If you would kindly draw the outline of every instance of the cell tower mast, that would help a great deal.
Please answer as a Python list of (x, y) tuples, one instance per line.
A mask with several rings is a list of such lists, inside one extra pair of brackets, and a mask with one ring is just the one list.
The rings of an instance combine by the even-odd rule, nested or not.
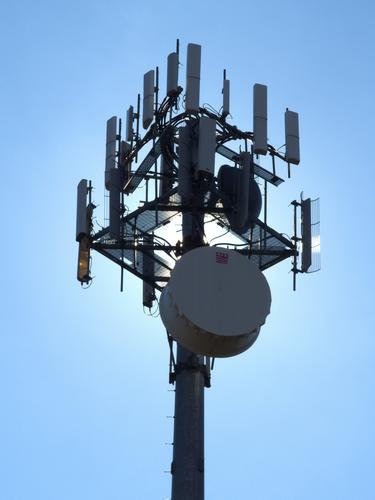
[[(91, 199), (91, 181), (83, 180), (78, 183), (76, 240), (79, 244), (77, 278), (83, 285), (91, 282), (91, 251), (95, 250), (120, 266), (122, 291), (124, 270), (138, 277), (143, 281), (143, 306), (151, 310), (156, 300), (167, 334), (170, 353), (169, 382), (175, 386), (175, 404), (172, 473), (172, 500), (204, 500), (204, 388), (211, 386), (211, 372), (215, 359), (238, 355), (254, 343), (270, 311), (271, 293), (262, 271), (288, 258), (292, 259), (293, 287), (298, 273), (314, 272), (320, 268), (319, 200), (303, 199), (291, 202), (294, 208), (294, 235), (290, 238), (270, 227), (267, 215), (269, 186), (277, 187), (284, 182), (276, 170), (276, 163), (283, 162), (290, 178), (292, 166), (300, 163), (298, 114), (288, 109), (285, 113), (285, 152), (269, 144), (267, 138), (267, 86), (259, 84), (253, 85), (253, 131), (247, 131), (230, 124), (230, 82), (224, 69), (221, 111), (217, 112), (209, 106), (200, 106), (201, 46), (188, 43), (185, 90), (179, 84), (179, 41), (176, 48), (168, 57), (166, 98), (159, 100), (159, 68), (144, 74), (143, 95), (138, 94), (136, 106), (128, 108), (124, 135), (121, 121), (115, 115), (107, 121), (105, 172), (105, 185), (109, 195), (109, 214), (103, 228), (95, 232), (93, 213), (96, 208)], [(138, 189), (144, 180), (144, 200), (137, 209), (130, 212), (123, 201)], [(167, 230), (172, 221), (181, 227), (182, 233)], [(218, 168), (217, 162), (221, 156), (227, 162)], [(217, 227), (226, 232), (217, 235)], [(140, 124), (146, 132), (141, 137)], [(296, 224), (300, 213), (302, 225)]]

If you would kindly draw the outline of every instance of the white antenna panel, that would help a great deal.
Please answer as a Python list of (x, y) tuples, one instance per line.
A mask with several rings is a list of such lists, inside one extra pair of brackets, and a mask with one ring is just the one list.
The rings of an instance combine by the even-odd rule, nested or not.
[(311, 199), (310, 198), (301, 201), (301, 207), (302, 229), (302, 262), (301, 271), (307, 273), (312, 263), (312, 243), (311, 220)]
[(155, 74), (154, 70), (151, 70), (144, 75), (143, 98), (143, 118), (142, 116), (143, 124), (143, 128), (147, 129), (153, 120), (154, 114), (154, 89), (155, 85), (154, 84)]
[(230, 112), (230, 80), (225, 79), (223, 83), (223, 108), (222, 113), (223, 117), (229, 116)]
[(199, 121), (199, 134), (198, 157), (198, 165), (197, 167), (199, 172), (203, 172), (214, 176), (215, 161), (216, 143), (216, 121), (208, 117), (201, 117)]
[(89, 229), (88, 231), (87, 212), (87, 203), (88, 183), (86, 179), (82, 179), (79, 183), (77, 187), (77, 204), (76, 227), (76, 241), (80, 241), (84, 235), (88, 235)]
[(197, 44), (188, 44), (187, 53), (186, 83), (185, 107), (186, 111), (199, 111), (200, 80), (201, 66), (201, 46)]
[(133, 106), (130, 106), (127, 111), (126, 118), (126, 141), (131, 142), (133, 138), (133, 124), (134, 114), (134, 110)]
[(178, 53), (174, 52), (168, 55), (167, 66), (167, 95), (170, 97), (176, 95), (178, 92), (178, 67), (179, 63), (178, 58)]
[(117, 117), (113, 116), (107, 121), (106, 138), (106, 150), (105, 173), (105, 185), (106, 189), (109, 189), (109, 173), (111, 168), (115, 168), (116, 164), (116, 151), (117, 129)]
[(253, 89), (253, 120), (254, 142), (254, 153), (263, 155), (267, 154), (267, 86), (260, 84), (254, 84)]
[(295, 164), (299, 164), (300, 160), (299, 133), (299, 120), (298, 113), (291, 111), (287, 109), (285, 113), (285, 132), (286, 154), (286, 160), (290, 163)]

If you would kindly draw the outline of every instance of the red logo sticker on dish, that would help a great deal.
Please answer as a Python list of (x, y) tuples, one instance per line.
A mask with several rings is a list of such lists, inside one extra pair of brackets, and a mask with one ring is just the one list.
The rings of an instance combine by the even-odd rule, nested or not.
[(216, 263), (223, 264), (228, 264), (228, 262), (229, 254), (224, 252), (216, 252)]

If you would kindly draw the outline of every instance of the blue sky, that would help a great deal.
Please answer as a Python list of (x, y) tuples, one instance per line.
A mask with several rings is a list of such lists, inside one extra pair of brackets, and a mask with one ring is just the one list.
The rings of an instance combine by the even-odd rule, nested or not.
[(166, 57), (180, 37), (183, 62), (187, 42), (202, 43), (202, 102), (220, 106), (222, 69), (226, 67), (231, 80), (233, 124), (251, 129), (251, 89), (255, 81), (269, 85), (269, 136), (272, 144), (283, 145), (283, 113), (286, 106), (300, 113), (302, 164), (294, 169), (292, 179), (270, 192), (269, 223), (281, 232), (292, 232), (292, 213), (288, 204), (301, 193), (321, 198), (322, 272), (299, 278), (297, 293), (292, 293), (289, 261), (266, 272), (273, 295), (272, 312), (255, 345), (241, 356), (216, 362), (212, 388), (206, 392), (206, 498), (218, 500), (373, 499), (374, 426), (374, 287), (372, 218), (374, 211), (372, 145), (375, 77), (373, 68), (375, 9), (372, 2), (219, 2), (181, 2), (19, 2), (0, 6), (0, 41), (1, 167), (3, 219), (0, 356), (0, 498), (6, 500), (74, 500), (169, 499), (171, 450), (173, 402), (173, 393), (168, 391), (168, 349), (161, 321), (144, 316), (141, 305), (141, 283), (127, 275), (124, 294), (119, 293), (119, 271), (97, 254), (93, 259), (94, 285), (85, 292), (75, 280), (76, 267), (75, 220), (76, 184), (82, 177), (91, 178), (96, 188), (94, 199), (103, 205), (103, 175), (106, 119), (115, 114), (122, 116), (140, 91), (144, 72), (159, 64), (164, 85)]

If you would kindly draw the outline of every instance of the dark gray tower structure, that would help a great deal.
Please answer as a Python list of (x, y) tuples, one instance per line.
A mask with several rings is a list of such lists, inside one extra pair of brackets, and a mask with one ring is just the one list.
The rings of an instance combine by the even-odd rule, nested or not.
[[(184, 89), (179, 84), (179, 42), (176, 48), (168, 57), (166, 96), (160, 99), (159, 68), (151, 69), (144, 74), (143, 96), (139, 94), (134, 105), (128, 106), (125, 127), (116, 115), (107, 121), (105, 165), (105, 185), (108, 195), (108, 217), (99, 231), (94, 231), (91, 181), (84, 179), (79, 182), (77, 193), (77, 221), (76, 240), (79, 245), (77, 278), (84, 286), (91, 283), (91, 255), (93, 250), (102, 254), (120, 267), (122, 291), (125, 270), (142, 279), (143, 306), (150, 310), (160, 304), (161, 317), (166, 326), (170, 357), (169, 382), (175, 386), (175, 404), (172, 473), (172, 500), (204, 500), (204, 389), (211, 386), (211, 372), (216, 357), (233, 356), (249, 348), (256, 339), (269, 311), (270, 297), (263, 271), (286, 259), (291, 259), (295, 289), (297, 273), (315, 272), (320, 266), (319, 201), (308, 198), (292, 202), (294, 213), (294, 235), (290, 238), (270, 226), (267, 212), (269, 191), (285, 182), (278, 172), (279, 164), (285, 164), (287, 176), (291, 176), (291, 167), (300, 163), (298, 114), (288, 109), (285, 113), (285, 148), (277, 148), (268, 143), (267, 87), (258, 83), (253, 86), (252, 132), (230, 124), (230, 82), (224, 69), (221, 110), (217, 112), (200, 104), (201, 46), (188, 43)], [(220, 322), (211, 321), (215, 305), (215, 283), (226, 278), (240, 266), (263, 285), (265, 300), (249, 307), (249, 318), (242, 312), (232, 332), (228, 320), (236, 314), (237, 301), (248, 294), (246, 281), (233, 285), (233, 296), (238, 293), (229, 313), (219, 310)], [(207, 304), (199, 294), (200, 287), (181, 291), (181, 276), (189, 276), (189, 266), (195, 265), (193, 255), (214, 259), (212, 292), (207, 293)], [(127, 211), (125, 198), (138, 191), (142, 191), (142, 201), (136, 211)], [(210, 264), (202, 261), (202, 269), (194, 268), (198, 280), (201, 273), (204, 285), (210, 286)], [(193, 301), (202, 300), (202, 307), (195, 308)], [(177, 226), (182, 230), (168, 229)]]

